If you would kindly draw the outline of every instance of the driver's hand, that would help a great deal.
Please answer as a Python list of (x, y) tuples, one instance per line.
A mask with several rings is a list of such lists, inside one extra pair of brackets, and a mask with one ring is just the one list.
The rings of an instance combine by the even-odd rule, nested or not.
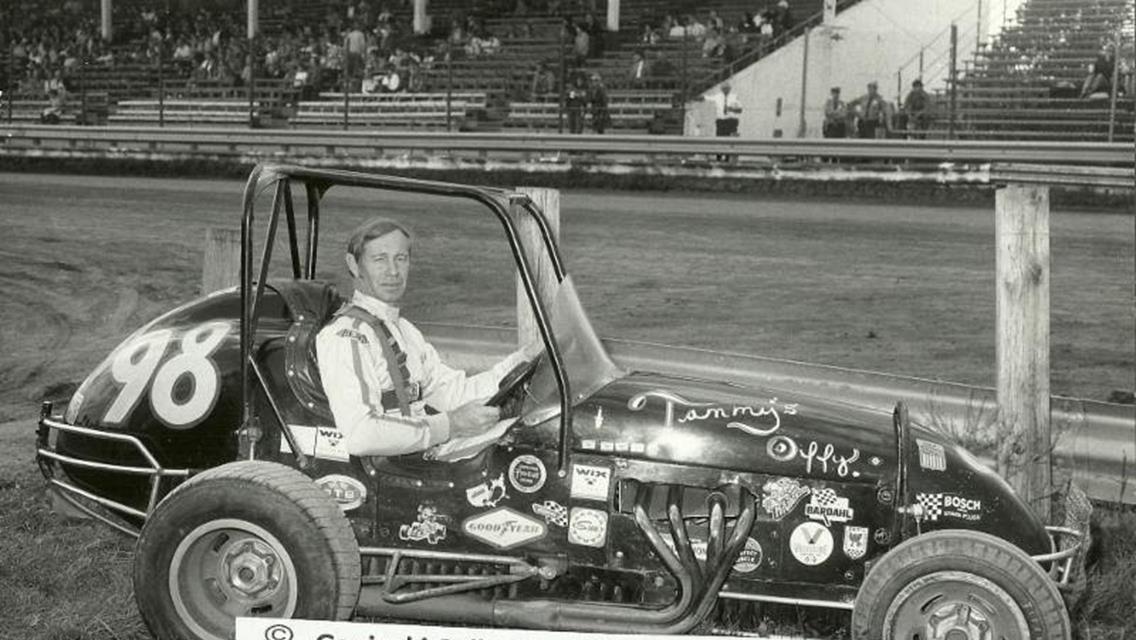
[(493, 406), (484, 406), (484, 399), (479, 399), (466, 404), (448, 413), (451, 438), (475, 436), (485, 432), (500, 419), (500, 408)]

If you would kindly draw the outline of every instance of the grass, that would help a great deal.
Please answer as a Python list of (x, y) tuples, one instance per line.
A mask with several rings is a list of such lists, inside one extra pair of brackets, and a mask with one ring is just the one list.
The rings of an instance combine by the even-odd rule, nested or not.
[[(988, 209), (765, 201), (735, 196), (570, 192), (563, 196), (561, 245), (588, 313), (602, 335), (735, 351), (987, 385), (994, 381), (993, 218)], [(207, 226), (236, 228), (241, 183), (19, 175), (0, 178), (0, 490), (0, 637), (98, 639), (147, 637), (134, 608), (130, 583), (131, 543), (93, 523), (61, 521), (51, 514), (43, 483), (31, 462), (35, 405), (44, 397), (62, 399), (133, 328), (196, 293), (201, 271), (200, 244)], [(1115, 389), (1134, 389), (1132, 216), (1056, 211), (1052, 220), (1052, 383), (1054, 392), (1105, 400)], [(322, 276), (338, 280), (340, 242), (365, 215), (382, 212), (411, 222), (419, 236), (407, 316), (418, 319), (497, 325), (512, 324), (514, 313), (510, 260), (492, 222), (471, 217), (454, 204), (397, 196), (380, 208), (357, 192), (331, 193), (320, 248)], [(1100, 516), (1108, 541), (1080, 615), (1085, 639), (1136, 637), (1131, 617), (1136, 608), (1136, 514), (1118, 509)]]

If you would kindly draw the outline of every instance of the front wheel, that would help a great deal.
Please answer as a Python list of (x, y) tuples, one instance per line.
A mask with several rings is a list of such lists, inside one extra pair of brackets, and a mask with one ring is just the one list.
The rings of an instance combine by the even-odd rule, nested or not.
[(360, 589), (360, 562), (357, 542), (346, 518), (335, 503), (305, 475), (283, 465), (261, 461), (242, 461), (221, 466), (192, 477), (162, 502), (143, 526), (136, 550), (134, 566), (135, 597), (145, 623), (157, 639), (220, 640), (232, 637), (237, 616), (344, 620), (352, 614)]
[(943, 530), (921, 535), (902, 543), (883, 557), (870, 571), (858, 593), (852, 618), (852, 636), (857, 640), (1067, 640), (1071, 633), (1071, 625), (1059, 591), (1042, 568), (1019, 548), (1003, 540), (982, 532), (959, 530)]

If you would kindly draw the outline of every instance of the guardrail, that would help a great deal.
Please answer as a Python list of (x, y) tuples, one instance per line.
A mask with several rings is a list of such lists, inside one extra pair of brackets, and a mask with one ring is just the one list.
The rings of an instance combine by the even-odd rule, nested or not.
[[(95, 127), (20, 125), (0, 127), (0, 155), (78, 157), (160, 154), (164, 157), (236, 157), (253, 161), (271, 158), (293, 161), (378, 159), (400, 151), (403, 160), (419, 151), (435, 158), (473, 157), (511, 162), (571, 162), (577, 153), (593, 164), (603, 164), (710, 165), (733, 173), (771, 164), (786, 168), (807, 166), (845, 173), (867, 166), (890, 173), (911, 172), (980, 171), (982, 175), (967, 180), (990, 181), (992, 171), (1002, 164), (1056, 166), (1055, 174), (1070, 176), (1066, 183), (1132, 188), (1134, 162), (1131, 144), (1047, 142), (914, 140), (799, 139), (795, 140), (633, 135), (568, 135), (537, 133), (500, 133), (336, 132), (301, 130), (275, 130), (259, 131), (217, 128)], [(735, 160), (716, 162), (712, 159), (725, 154)], [(1075, 167), (1081, 170), (1065, 172), (1062, 167)], [(1108, 173), (1094, 170), (1108, 168), (1119, 170)], [(922, 163), (917, 167), (904, 167), (904, 163)]]
[[(897, 401), (906, 403), (912, 421), (951, 436), (982, 454), (982, 435), (990, 436), (998, 412), (994, 389), (874, 372), (746, 355), (623, 340), (606, 339), (602, 341), (617, 364), (626, 369), (726, 381), (791, 397), (803, 395), (820, 397), (881, 412), (881, 419), (889, 419)], [(1097, 500), (1136, 504), (1136, 472), (1136, 406), (1054, 396), (1051, 402), (1055, 439), (1054, 460), (1062, 468), (1068, 471), (1089, 496)], [(424, 331), (452, 365), (469, 368), (482, 368), (515, 349), (516, 331), (509, 329), (421, 323)]]

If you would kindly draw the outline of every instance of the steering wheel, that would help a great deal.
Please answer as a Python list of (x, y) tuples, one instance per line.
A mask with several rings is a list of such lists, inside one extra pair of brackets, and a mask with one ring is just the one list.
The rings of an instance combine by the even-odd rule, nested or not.
[(519, 416), (526, 390), (544, 355), (539, 355), (532, 360), (520, 363), (508, 372), (500, 381), (498, 391), (485, 402), (486, 406), (500, 406), (502, 419)]

